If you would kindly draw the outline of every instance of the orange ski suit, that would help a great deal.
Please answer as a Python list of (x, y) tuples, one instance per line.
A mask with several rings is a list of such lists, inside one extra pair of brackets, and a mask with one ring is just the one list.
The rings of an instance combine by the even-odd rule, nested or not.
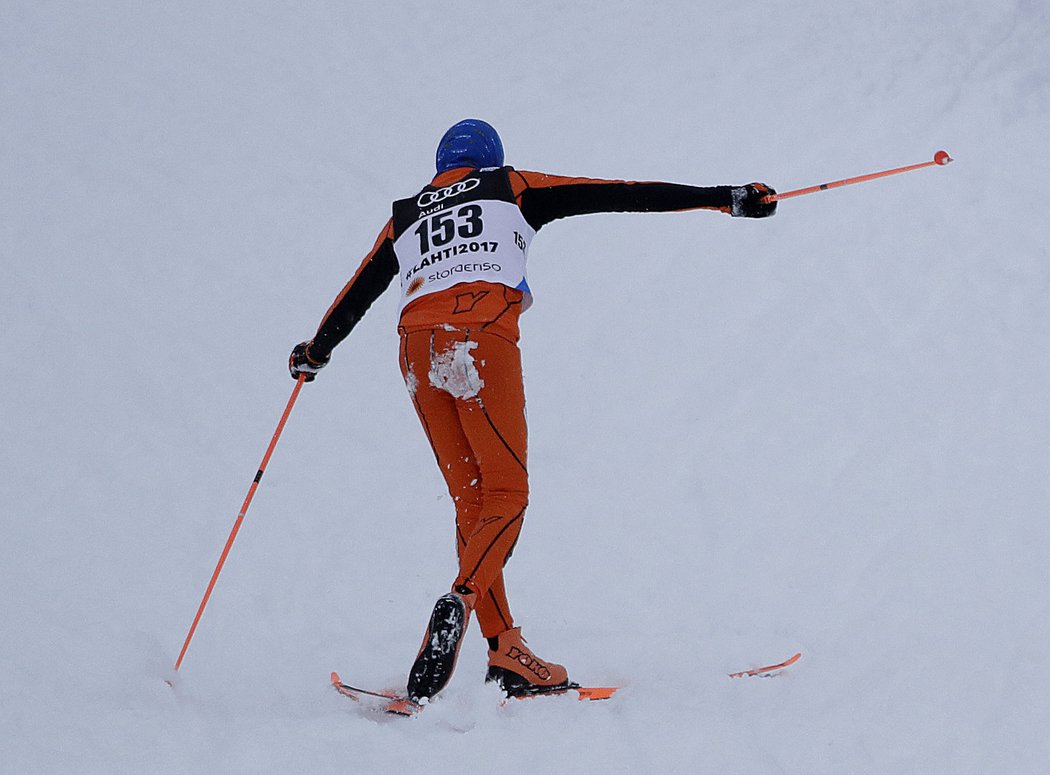
[[(528, 290), (488, 281), (469, 281), (424, 295), (405, 304), (399, 321), (401, 370), (413, 403), (455, 505), (459, 569), (453, 588), (466, 587), (477, 594), (475, 610), (484, 637), (492, 638), (514, 626), (504, 584), (503, 568), (520, 534), (528, 501), (527, 432), (518, 325)], [(627, 211), (730, 210), (732, 198), (730, 186), (705, 188), (665, 183), (644, 183), (554, 176), (504, 167), (512, 199), (535, 231), (556, 218), (596, 212)], [(330, 308), (310, 345), (312, 353), (324, 358), (341, 341), (397, 273), (402, 275), (402, 285), (420, 266), (405, 272), (392, 248), (399, 234), (394, 218), (387, 224), (372, 250)], [(449, 187), (477, 170), (460, 167), (438, 175), (423, 192)]]
[[(414, 405), (455, 505), (459, 574), (454, 586), (464, 585), (478, 593), (475, 612), (484, 636), (493, 637), (514, 626), (505, 591), (502, 569), (520, 534), (529, 495), (525, 403), (518, 339), (518, 321), (524, 292), (488, 283), (470, 283), (423, 297), (406, 309), (401, 319), (400, 365)], [(470, 307), (469, 300), (481, 296), (480, 302)]]

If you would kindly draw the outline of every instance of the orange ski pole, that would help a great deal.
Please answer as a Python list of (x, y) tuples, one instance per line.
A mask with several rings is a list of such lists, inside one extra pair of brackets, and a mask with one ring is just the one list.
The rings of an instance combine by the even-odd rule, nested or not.
[(937, 165), (945, 165), (953, 161), (947, 152), (939, 149), (934, 156), (933, 160), (925, 162), (882, 171), (817, 185), (805, 188), (779, 193), (765, 197), (765, 201), (778, 201), (790, 198), (880, 178)]
[(220, 572), (226, 560), (249, 507), (295, 402), (305, 380), (305, 375), (301, 374), (298, 379), (263, 458), (220, 556), (175, 664), (175, 671), (179, 669), (213, 590)]

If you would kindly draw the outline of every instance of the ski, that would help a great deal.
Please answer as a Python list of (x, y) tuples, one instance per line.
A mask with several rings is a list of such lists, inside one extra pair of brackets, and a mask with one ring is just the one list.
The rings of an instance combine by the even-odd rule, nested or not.
[(782, 670), (798, 661), (801, 657), (801, 653), (797, 653), (780, 663), (756, 668), (728, 674), (730, 678), (752, 677), (771, 677), (778, 674)]
[(593, 701), (610, 699), (620, 687), (595, 687), (583, 686), (572, 681), (568, 686), (549, 690), (538, 689), (524, 694), (506, 698), (505, 702), (512, 699), (523, 700), (546, 696), (559, 696), (571, 691), (576, 693), (578, 701)]
[[(330, 675), (330, 682), (338, 693), (356, 702), (361, 702), (363, 697), (386, 701), (378, 704), (381, 711), (402, 716), (414, 716), (424, 709), (425, 705), (416, 702), (399, 692), (390, 690), (371, 690), (353, 686), (342, 681), (338, 673), (333, 671)], [(573, 683), (566, 687), (551, 691), (538, 691), (517, 697), (505, 699), (500, 705), (504, 704), (510, 699), (530, 699), (543, 696), (561, 695), (571, 691), (576, 692), (578, 701), (597, 701), (611, 698), (619, 687), (590, 687)]]
[(363, 698), (372, 698), (386, 701), (379, 704), (379, 709), (388, 713), (405, 716), (414, 715), (422, 710), (423, 706), (406, 697), (402, 694), (392, 690), (376, 691), (353, 686), (343, 682), (338, 673), (334, 671), (329, 675), (331, 684), (339, 694), (356, 702), (361, 702)]
[(376, 691), (364, 689), (346, 684), (341, 679), (338, 673), (333, 671), (330, 676), (332, 686), (341, 694), (355, 701), (360, 701), (362, 695), (370, 697), (381, 698), (391, 700), (402, 699), (403, 696), (393, 691)]
[[(371, 690), (344, 683), (338, 673), (334, 671), (330, 675), (330, 683), (338, 693), (356, 702), (361, 702), (364, 697), (385, 702), (378, 703), (380, 711), (401, 716), (415, 716), (424, 709), (426, 705), (418, 703), (397, 690)], [(611, 699), (620, 687), (593, 687), (572, 683), (568, 686), (549, 691), (541, 690), (502, 700), (500, 706), (506, 705), (510, 699), (526, 700), (544, 696), (559, 696), (571, 692), (575, 692), (579, 701), (593, 701)], [(778, 663), (727, 674), (732, 678), (757, 677), (768, 678), (778, 675), (786, 668), (796, 663), (802, 656), (801, 651)]]

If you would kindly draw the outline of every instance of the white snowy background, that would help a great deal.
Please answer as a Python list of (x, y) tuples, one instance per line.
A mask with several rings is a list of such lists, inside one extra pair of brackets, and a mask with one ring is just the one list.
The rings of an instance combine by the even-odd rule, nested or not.
[[(4, 773), (684, 772), (691, 773), (1049, 773), (1050, 505), (1047, 182), (1050, 178), (1050, 8), (1040, 0), (674, 3), (63, 2), (4, 0), (0, 5), (0, 765)], [(566, 664), (577, 680), (625, 687), (609, 704), (550, 699), (502, 707), (484, 677), (484, 641), (472, 632), (449, 690), (423, 716), (406, 722), (363, 713), (328, 688), (328, 671), (380, 688), (402, 683), (433, 602), (455, 575), (451, 504), (399, 378), (393, 290), (379, 301), (316, 382), (304, 388), (175, 683), (164, 683), (292, 385), (285, 368), (290, 347), (309, 335), (388, 217), (389, 202), (430, 180), (434, 144), (447, 125), (472, 115), (499, 127), (512, 165), (557, 173), (715, 185), (762, 180), (785, 190), (952, 154), (957, 163), (784, 202), (775, 219), (749, 222), (712, 213), (592, 216), (553, 223), (534, 242), (529, 269), (537, 303), (523, 320), (533, 494), (527, 524), (507, 573), (515, 613), (537, 653)], [(731, 680), (726, 674), (798, 652), (804, 657), (778, 678)]]

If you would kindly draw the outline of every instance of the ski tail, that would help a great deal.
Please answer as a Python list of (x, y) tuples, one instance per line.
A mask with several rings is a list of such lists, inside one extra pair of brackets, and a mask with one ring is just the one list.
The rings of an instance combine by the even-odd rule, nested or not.
[(359, 701), (361, 695), (391, 700), (403, 699), (403, 696), (391, 691), (379, 691), (369, 690), (349, 685), (343, 682), (337, 672), (333, 671), (330, 675), (330, 680), (332, 685), (340, 694), (356, 701)]
[(588, 687), (578, 686), (574, 688), (578, 694), (578, 699), (582, 701), (586, 700), (590, 701), (610, 699), (620, 687)]
[(576, 692), (578, 701), (593, 701), (610, 699), (620, 687), (601, 687), (583, 686), (575, 682), (571, 682), (566, 685), (551, 687), (537, 687), (529, 691), (511, 695), (505, 698), (503, 704), (515, 699), (522, 700), (545, 696), (563, 695), (571, 691)]
[(423, 706), (399, 693), (392, 691), (378, 691), (365, 689), (347, 684), (342, 680), (337, 672), (332, 671), (330, 675), (330, 683), (338, 693), (356, 702), (361, 702), (363, 696), (387, 701), (383, 705), (383, 710), (388, 713), (404, 716), (413, 716), (422, 710)]

